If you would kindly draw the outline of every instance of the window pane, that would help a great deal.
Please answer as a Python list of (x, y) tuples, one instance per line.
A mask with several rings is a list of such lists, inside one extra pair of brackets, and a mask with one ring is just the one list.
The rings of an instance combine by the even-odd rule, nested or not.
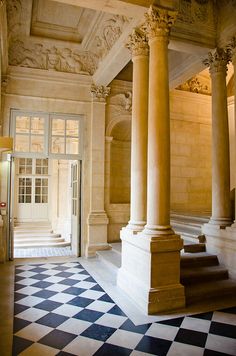
[(26, 178), (26, 184), (27, 186), (31, 186), (31, 182), (32, 182), (31, 178)]
[(40, 196), (36, 195), (35, 198), (35, 203), (40, 203)]
[(24, 196), (23, 195), (19, 195), (18, 203), (19, 202), (20, 203), (24, 203)]
[(39, 176), (42, 172), (42, 168), (40, 167), (36, 167), (36, 174), (39, 174)]
[(31, 187), (27, 187), (26, 190), (26, 194), (30, 195), (31, 193)]
[(48, 185), (48, 179), (42, 179), (42, 186), (47, 187)]
[(65, 120), (63, 119), (52, 119), (52, 135), (56, 135), (63, 136), (65, 135)]
[(17, 116), (16, 119), (16, 133), (29, 133), (30, 127), (30, 118), (25, 116)]
[(32, 117), (31, 120), (31, 133), (34, 134), (39, 135), (43, 135), (44, 133), (44, 118), (34, 117)]
[(40, 195), (41, 191), (41, 187), (35, 187), (35, 193), (36, 195)]
[(19, 195), (24, 195), (25, 191), (25, 188), (23, 187), (19, 187)]
[(52, 137), (52, 143), (51, 152), (54, 153), (63, 153), (61, 154), (65, 153), (64, 150), (64, 144), (65, 142), (64, 137)]
[(69, 136), (74, 136), (78, 137), (79, 123), (79, 121), (77, 120), (66, 120), (66, 135)]
[(32, 166), (32, 159), (28, 158), (27, 160), (26, 158), (26, 164), (30, 166)]
[(15, 151), (20, 152), (29, 152), (29, 136), (25, 135), (16, 135), (15, 138)]
[(43, 195), (42, 198), (42, 203), (47, 203), (48, 202), (48, 198), (47, 195)]
[(19, 178), (19, 186), (24, 186), (25, 184), (25, 178)]
[(66, 141), (66, 154), (78, 154), (79, 152), (79, 147), (78, 138), (67, 138)]
[(19, 169), (19, 174), (25, 174), (26, 172), (26, 167), (24, 166), (20, 166)]
[(44, 137), (42, 136), (38, 136), (32, 135), (31, 138), (31, 152), (43, 152), (44, 148)]
[(48, 174), (48, 167), (44, 167), (42, 173), (42, 174), (46, 174), (44, 175)]
[(26, 174), (32, 174), (32, 166), (26, 166)]
[(48, 188), (47, 187), (43, 187), (42, 189), (42, 193), (45, 195), (49, 194), (48, 193)]
[(36, 178), (35, 181), (35, 185), (36, 187), (40, 187), (41, 185), (41, 179), (40, 178)]
[(31, 203), (31, 195), (26, 195), (25, 198), (25, 203)]

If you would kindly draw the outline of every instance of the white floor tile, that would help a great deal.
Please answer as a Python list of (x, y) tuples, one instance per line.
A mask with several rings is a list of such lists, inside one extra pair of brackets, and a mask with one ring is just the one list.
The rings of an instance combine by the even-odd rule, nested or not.
[(96, 283), (90, 282), (82, 281), (78, 283), (73, 286), (79, 288), (89, 289), (96, 285)]
[(64, 277), (51, 276), (45, 279), (44, 280), (44, 281), (54, 283), (58, 283), (65, 279)]
[(97, 291), (94, 290), (86, 290), (86, 291), (80, 294), (80, 297), (92, 299), (96, 300), (98, 299), (106, 293)]
[(227, 353), (234, 356), (236, 355), (236, 339), (233, 339), (221, 336), (210, 334), (209, 333), (206, 343), (205, 348), (216, 351), (224, 353)]
[(30, 340), (35, 342), (39, 340), (44, 336), (49, 333), (53, 330), (53, 328), (39, 324), (36, 323), (32, 323), (30, 324), (16, 333), (17, 336)]
[(16, 291), (19, 293), (21, 293), (27, 295), (31, 295), (39, 291), (41, 291), (41, 288), (34, 287), (30, 286), (26, 286), (28, 287), (25, 287)]
[(70, 294), (64, 293), (59, 293), (47, 299), (50, 300), (62, 303), (66, 303), (75, 298), (75, 296)]
[(203, 356), (204, 351), (205, 350), (201, 348), (196, 346), (184, 344), (176, 342), (173, 342), (167, 354), (167, 356)]
[(25, 286), (30, 285), (31, 285), (36, 283), (40, 281), (32, 278), (27, 278), (22, 280), (21, 280), (18, 282), (16, 282), (22, 285), (27, 285)]
[(181, 325), (181, 328), (189, 329), (191, 330), (208, 333), (210, 328), (211, 321), (202, 319), (195, 318), (189, 317), (185, 317)]
[(59, 330), (60, 330), (77, 335), (78, 335), (88, 328), (92, 323), (90, 323), (90, 322), (72, 318), (67, 320), (56, 328)]
[(52, 284), (52, 285), (44, 289), (57, 292), (61, 292), (67, 289), (68, 289), (69, 286), (68, 285), (58, 284)]
[(236, 325), (236, 315), (234, 314), (227, 313), (221, 312), (215, 311), (217, 312), (214, 312), (212, 320), (216, 322), (224, 323), (232, 325)]
[(148, 330), (147, 329), (146, 335), (158, 338), (160, 338), (172, 341), (174, 340), (179, 329), (180, 328), (172, 326), (161, 324), (153, 323)]
[(64, 304), (56, 309), (54, 309), (53, 313), (54, 313), (65, 316), (70, 317), (72, 317), (81, 311), (83, 308), (71, 305)]
[(90, 277), (88, 275), (80, 274), (75, 274), (67, 278), (76, 280), (80, 281), (84, 280)]
[(27, 306), (32, 307), (44, 301), (45, 299), (33, 296), (28, 296), (24, 298), (16, 302), (16, 303)]
[(23, 278), (28, 278), (32, 277), (37, 274), (37, 272), (25, 271), (21, 273), (16, 274), (18, 275), (16, 276), (25, 277)]
[(82, 356), (92, 356), (103, 344), (103, 342), (101, 341), (96, 340), (88, 338), (81, 336), (76, 337), (71, 343), (64, 348), (63, 351), (77, 355)]
[(107, 312), (115, 305), (114, 303), (110, 303), (96, 300), (97, 301), (95, 301), (88, 305), (87, 309), (89, 309), (102, 312)]
[(151, 355), (150, 356), (154, 354), (150, 354), (145, 352), (146, 353), (139, 351), (133, 350), (130, 355), (131, 356), (147, 356)]
[(27, 271), (28, 270), (34, 269), (36, 267), (33, 265), (29, 265), (25, 264), (27, 265), (18, 265), (20, 266), (16, 265), (16, 268)]
[(142, 339), (143, 335), (141, 334), (131, 332), (123, 330), (118, 329), (105, 341), (108, 343), (110, 343), (119, 346), (131, 349), (134, 349), (140, 341)]
[(59, 273), (60, 273), (60, 271), (53, 269), (47, 269), (49, 270), (45, 270), (45, 272), (43, 272), (43, 274), (51, 276), (53, 276)]
[(76, 273), (74, 274), (82, 272), (84, 269), (80, 268), (71, 267), (73, 268), (68, 268), (70, 269), (66, 270), (66, 272), (71, 273)]
[(37, 321), (39, 319), (47, 314), (48, 314), (48, 312), (44, 310), (34, 308), (30, 308), (16, 315), (17, 317), (18, 318), (33, 322)]
[(59, 351), (59, 350), (52, 348), (48, 346), (37, 343), (35, 343), (31, 345), (31, 346), (21, 353), (20, 352), (20, 356), (40, 356), (44, 355), (51, 356), (55, 356)]
[(96, 319), (96, 324), (97, 324), (110, 327), (118, 328), (129, 318), (122, 316), (110, 314), (104, 314), (104, 315), (97, 320)]

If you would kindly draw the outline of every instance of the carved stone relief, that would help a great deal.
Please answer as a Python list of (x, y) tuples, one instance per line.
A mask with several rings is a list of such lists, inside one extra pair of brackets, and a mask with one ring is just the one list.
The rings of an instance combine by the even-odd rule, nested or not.
[(97, 66), (97, 57), (93, 54), (89, 52), (81, 52), (77, 50), (73, 50), (69, 48), (50, 47), (39, 43), (24, 43), (22, 40), (18, 39), (11, 43), (9, 50), (9, 64), (11, 65), (41, 69), (49, 70), (53, 70), (62, 72), (77, 73), (91, 75), (93, 74)]
[(201, 22), (202, 23), (207, 22), (210, 20), (209, 13), (210, 9), (209, 2), (208, 0), (180, 0), (179, 6), (179, 10), (178, 14), (177, 21), (188, 23), (197, 23)]
[(98, 29), (98, 34), (96, 35), (92, 45), (92, 47), (97, 56), (101, 59), (106, 55), (121, 35), (124, 29), (124, 28), (130, 21), (127, 17), (118, 15), (113, 15), (115, 16), (110, 17), (104, 21), (100, 29)]
[(102, 101), (106, 102), (105, 101), (107, 97), (110, 93), (110, 87), (106, 87), (102, 85), (99, 86), (99, 85), (92, 84), (91, 89), (91, 93), (94, 100)]
[(109, 103), (110, 105), (114, 106), (114, 110), (116, 113), (117, 114), (131, 114), (132, 110), (132, 92), (130, 91), (126, 91), (128, 92), (121, 93), (111, 96)]
[(195, 76), (186, 81), (184, 84), (179, 85), (176, 89), (196, 93), (208, 95), (211, 95), (211, 89), (208, 83), (204, 83), (198, 76)]
[(208, 58), (207, 58), (204, 60), (203, 61), (204, 64), (209, 67), (210, 73), (212, 73), (222, 71), (227, 71), (227, 64), (228, 64), (230, 60), (230, 56), (227, 50), (225, 50), (222, 48), (215, 48), (217, 49), (213, 52), (209, 52), (208, 54)]

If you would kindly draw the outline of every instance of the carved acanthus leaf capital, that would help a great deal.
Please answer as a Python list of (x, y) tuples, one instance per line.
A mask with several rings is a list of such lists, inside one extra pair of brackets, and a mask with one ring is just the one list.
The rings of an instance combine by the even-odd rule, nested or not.
[(151, 6), (149, 10), (145, 15), (146, 20), (142, 27), (143, 30), (147, 33), (148, 39), (152, 39), (152, 38), (160, 36), (164, 36), (168, 37), (170, 30), (171, 27), (175, 21), (177, 17), (177, 12), (172, 10), (168, 10), (163, 8), (159, 8), (154, 6)]
[(227, 45), (226, 50), (228, 51), (230, 58), (231, 61), (235, 63), (236, 66), (236, 36), (234, 36), (231, 40), (229, 44)]
[(147, 56), (149, 52), (149, 48), (146, 35), (143, 31), (138, 28), (134, 29), (131, 35), (129, 35), (128, 41), (126, 45), (126, 46), (131, 52), (133, 57), (136, 56), (142, 55), (146, 55)]
[(222, 71), (226, 73), (227, 69), (227, 64), (228, 64), (230, 59), (228, 51), (225, 50), (221, 48), (215, 48), (217, 49), (213, 52), (209, 52), (208, 54), (208, 58), (206, 58), (203, 62), (207, 67), (208, 65), (211, 74), (217, 73)]
[(103, 101), (105, 101), (107, 96), (110, 94), (110, 87), (106, 87), (102, 85), (99, 86), (99, 85), (92, 84), (91, 87), (91, 93), (94, 100)]

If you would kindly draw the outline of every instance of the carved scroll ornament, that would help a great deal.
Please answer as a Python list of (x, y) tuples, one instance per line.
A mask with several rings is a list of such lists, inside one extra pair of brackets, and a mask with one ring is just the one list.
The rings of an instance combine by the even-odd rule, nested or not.
[(94, 100), (103, 101), (105, 101), (107, 97), (110, 93), (110, 87), (106, 87), (102, 85), (99, 86), (99, 85), (92, 84), (91, 89), (91, 93)]

